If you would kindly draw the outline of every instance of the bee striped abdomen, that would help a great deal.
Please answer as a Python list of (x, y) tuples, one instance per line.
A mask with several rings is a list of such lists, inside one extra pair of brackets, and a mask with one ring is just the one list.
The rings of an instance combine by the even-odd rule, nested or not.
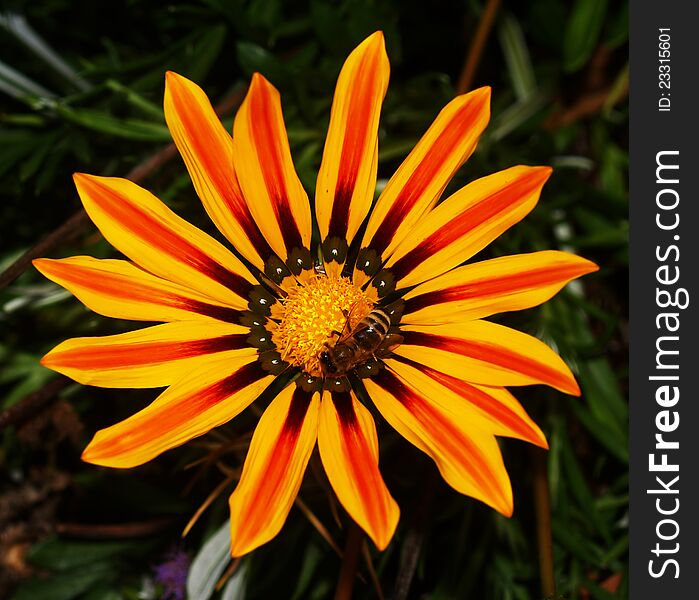
[(358, 325), (355, 330), (353, 338), (359, 348), (370, 353), (377, 348), (385, 336), (390, 325), (390, 319), (383, 311), (376, 309), (364, 318)]

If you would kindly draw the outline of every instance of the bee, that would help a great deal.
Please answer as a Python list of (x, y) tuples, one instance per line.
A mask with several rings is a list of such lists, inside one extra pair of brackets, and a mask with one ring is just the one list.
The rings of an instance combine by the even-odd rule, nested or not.
[[(386, 356), (402, 343), (404, 337), (399, 334), (388, 332), (391, 320), (388, 314), (379, 308), (373, 310), (346, 334), (339, 333), (339, 338), (333, 346), (326, 342), (327, 349), (319, 355), (320, 366), (324, 377), (341, 377), (356, 367), (370, 360)], [(346, 315), (344, 331), (348, 329), (351, 312)]]

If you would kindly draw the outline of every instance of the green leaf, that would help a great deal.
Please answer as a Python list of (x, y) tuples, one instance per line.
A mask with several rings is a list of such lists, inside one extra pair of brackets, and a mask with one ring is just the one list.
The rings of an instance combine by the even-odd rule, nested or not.
[(186, 68), (182, 72), (188, 77), (194, 81), (200, 82), (204, 80), (220, 55), (223, 48), (228, 31), (226, 25), (219, 24), (215, 26), (208, 28), (201, 33), (193, 44), (188, 44), (185, 48), (184, 58), (186, 63)]
[(566, 26), (566, 32), (563, 44), (563, 69), (568, 72), (574, 72), (581, 68), (591, 56), (598, 42), (607, 13), (607, 0), (577, 0)]
[(84, 594), (97, 583), (114, 576), (113, 566), (107, 563), (96, 563), (87, 568), (82, 568), (52, 576), (45, 579), (33, 579), (23, 583), (17, 588), (10, 600), (71, 600)]
[(115, 542), (86, 542), (68, 541), (54, 537), (46, 540), (32, 547), (27, 554), (27, 561), (39, 567), (55, 571), (65, 571), (84, 566), (122, 555), (130, 554), (143, 547), (143, 541)]
[(85, 108), (73, 109), (63, 105), (57, 105), (56, 110), (65, 120), (98, 132), (109, 135), (133, 140), (166, 142), (171, 140), (169, 131), (163, 123), (126, 118), (120, 119), (97, 110)]
[(507, 13), (501, 20), (498, 33), (500, 42), (505, 58), (515, 94), (519, 101), (524, 101), (536, 92), (536, 82), (530, 56), (521, 26), (515, 17)]
[(238, 62), (243, 70), (250, 76), (254, 73), (258, 72), (277, 85), (281, 85), (287, 78), (286, 66), (267, 50), (254, 43), (242, 41), (236, 44)]
[(208, 600), (214, 592), (218, 580), (231, 560), (230, 551), (230, 524), (226, 521), (206, 542), (194, 559), (190, 568), (187, 580), (187, 588), (188, 598), (200, 600)]
[(607, 525), (600, 514), (595, 508), (593, 495), (586, 481), (577, 459), (572, 448), (570, 439), (564, 429), (558, 432), (561, 436), (561, 452), (562, 464), (564, 471), (564, 476), (569, 484), (571, 493), (577, 501), (577, 505), (582, 512), (586, 515), (589, 522), (608, 542), (611, 538)]

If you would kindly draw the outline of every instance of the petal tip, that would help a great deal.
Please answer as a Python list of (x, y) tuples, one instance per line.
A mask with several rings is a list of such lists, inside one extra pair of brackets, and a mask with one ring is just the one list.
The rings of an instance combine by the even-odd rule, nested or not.
[(503, 516), (507, 518), (511, 518), (513, 514), (514, 510), (514, 505), (512, 501), (510, 501), (497, 509)]
[(382, 30), (377, 30), (366, 38), (364, 42), (377, 48), (385, 49), (385, 38), (384, 34)]
[(85, 173), (79, 172), (73, 173), (73, 180), (75, 185), (78, 190), (83, 189), (90, 185), (99, 185), (101, 181), (107, 178)]
[(51, 259), (43, 258), (36, 258), (31, 261), (32, 265), (41, 273), (44, 274), (45, 269), (51, 261)]
[(581, 390), (576, 380), (571, 376), (569, 381), (566, 382), (566, 385), (561, 388), (561, 391), (568, 394), (572, 396), (579, 397), (581, 396)]
[(534, 168), (534, 172), (538, 178), (540, 178), (543, 184), (549, 179), (553, 172), (553, 168), (550, 166), (539, 166)]
[(396, 504), (392, 514), (383, 530), (371, 533), (367, 531), (367, 533), (372, 540), (379, 551), (384, 551), (388, 546), (392, 540), (399, 520), (399, 510)]
[(472, 100), (475, 100), (483, 104), (490, 104), (492, 94), (492, 90), (491, 86), (484, 86), (461, 95), (459, 98), (468, 98)]
[(589, 260), (582, 257), (578, 257), (582, 260), (581, 266), (585, 269), (580, 275), (584, 275), (599, 271), (600, 270), (600, 266), (594, 262)]
[(83, 451), (81, 455), (81, 460), (88, 463), (102, 466), (103, 464), (100, 457), (100, 453), (95, 451), (94, 439)]

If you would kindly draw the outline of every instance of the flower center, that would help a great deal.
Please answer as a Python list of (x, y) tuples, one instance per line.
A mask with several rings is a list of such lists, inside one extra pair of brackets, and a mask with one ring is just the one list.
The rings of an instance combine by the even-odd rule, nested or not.
[(276, 316), (280, 321), (271, 338), (283, 360), (294, 366), (301, 366), (310, 375), (321, 376), (319, 356), (329, 342), (331, 345), (339, 339), (339, 334), (347, 334), (372, 310), (373, 304), (361, 289), (355, 285), (347, 278), (330, 277), (319, 275), (290, 290), (288, 296), (282, 302), (280, 311)]

